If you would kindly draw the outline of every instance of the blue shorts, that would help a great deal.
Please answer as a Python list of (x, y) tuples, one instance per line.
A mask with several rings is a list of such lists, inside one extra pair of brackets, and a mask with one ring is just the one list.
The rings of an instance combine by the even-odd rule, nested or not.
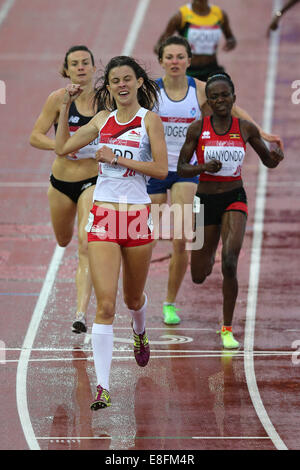
[(147, 185), (147, 190), (148, 194), (159, 194), (166, 193), (168, 189), (171, 189), (172, 185), (176, 183), (192, 182), (193, 183), (198, 184), (198, 176), (197, 176), (190, 178), (179, 177), (176, 171), (169, 171), (167, 177), (163, 180), (152, 178), (149, 179)]

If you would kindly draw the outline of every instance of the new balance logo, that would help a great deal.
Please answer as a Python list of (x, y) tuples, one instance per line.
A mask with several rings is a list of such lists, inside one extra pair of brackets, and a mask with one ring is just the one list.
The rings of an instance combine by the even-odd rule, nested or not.
[(79, 116), (70, 116), (69, 121), (71, 123), (75, 123), (77, 124), (79, 122), (80, 118)]
[(88, 183), (83, 184), (81, 188), (81, 192), (82, 191), (86, 189), (92, 185), (92, 182), (88, 182)]

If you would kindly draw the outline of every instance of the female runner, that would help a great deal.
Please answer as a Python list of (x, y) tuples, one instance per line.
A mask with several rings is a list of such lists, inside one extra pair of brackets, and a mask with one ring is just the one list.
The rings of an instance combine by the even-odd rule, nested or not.
[(67, 88), (61, 108), (56, 139), (56, 150), (59, 155), (73, 152), (99, 137), (100, 147), (96, 158), (99, 163), (99, 174), (94, 194), (94, 203), (87, 227), (89, 244), (88, 249), (92, 279), (97, 301), (97, 310), (92, 332), (92, 342), (97, 381), (97, 393), (91, 406), (93, 410), (110, 406), (109, 379), (113, 345), (113, 326), (120, 269), (122, 262), (124, 300), (131, 314), (134, 340), (134, 354), (138, 365), (144, 367), (148, 362), (150, 354), (149, 344), (145, 328), (147, 297), (144, 290), (151, 258), (153, 241), (151, 223), (150, 204), (151, 200), (146, 191), (146, 175), (161, 179), (167, 176), (167, 154), (162, 123), (158, 115), (149, 110), (157, 100), (157, 87), (154, 81), (150, 80), (143, 68), (132, 58), (125, 56), (119, 56), (110, 60), (96, 94), (97, 102), (105, 104), (106, 110), (101, 111), (86, 125), (70, 136), (67, 122), (69, 109), (72, 101), (78, 97), (82, 91), (80, 85), (73, 85)]
[[(76, 152), (66, 154), (62, 156), (57, 155), (53, 163), (48, 195), (52, 225), (58, 245), (64, 247), (70, 243), (73, 235), (76, 216), (78, 227), (78, 265), (76, 274), (77, 304), (76, 314), (72, 327), (75, 333), (86, 332), (86, 312), (91, 294), (92, 286), (88, 261), (87, 244), (87, 235), (85, 231), (85, 227), (92, 204), (92, 197), (97, 177), (98, 165), (95, 159), (98, 141), (96, 139), (90, 144)], [(68, 122), (69, 130), (73, 133), (77, 129), (89, 122), (95, 114), (97, 109), (94, 103), (95, 92), (93, 83), (95, 70), (93, 53), (85, 46), (79, 45), (71, 48), (67, 51), (61, 73), (63, 77), (69, 78), (72, 84), (80, 85), (82, 92), (73, 103), (69, 109)], [(43, 107), (42, 111), (35, 124), (30, 137), (31, 146), (44, 150), (55, 150), (55, 140), (47, 136), (52, 125), (56, 128), (66, 89), (58, 89), (50, 94)]]
[[(217, 248), (220, 238), (222, 239), (223, 310), (223, 325), (221, 331), (221, 336), (224, 348), (233, 349), (239, 347), (239, 343), (234, 337), (232, 331), (232, 320), (238, 292), (237, 267), (239, 255), (242, 245), (245, 231), (247, 216), (247, 199), (241, 175), (241, 171), (246, 149), (246, 145), (248, 141), (260, 158), (263, 164), (269, 168), (275, 168), (284, 157), (282, 150), (278, 148), (270, 152), (262, 140), (257, 129), (253, 123), (232, 117), (231, 112), (235, 99), (234, 86), (229, 76), (223, 73), (214, 75), (209, 78), (206, 85), (207, 100), (213, 112), (212, 116), (208, 116), (194, 123), (190, 127), (178, 161), (178, 172), (181, 176), (190, 177), (199, 175), (199, 183), (195, 199), (196, 231), (202, 204), (204, 209), (204, 243), (202, 248), (192, 251), (191, 258), (191, 270), (193, 282), (198, 283), (203, 283), (208, 275), (212, 272)], [(199, 162), (196, 166), (189, 163), (195, 151)]]
[(179, 9), (170, 19), (165, 30), (160, 37), (155, 47), (155, 52), (158, 52), (160, 44), (167, 38), (176, 33), (188, 40), (192, 50), (192, 60), (186, 74), (192, 76), (202, 81), (206, 81), (209, 74), (224, 71), (223, 67), (219, 65), (217, 58), (217, 49), (222, 36), (224, 35), (226, 42), (223, 48), (226, 52), (232, 50), (236, 45), (236, 40), (232, 32), (228, 15), (218, 6), (209, 4), (208, 0), (195, 0), (182, 6)]

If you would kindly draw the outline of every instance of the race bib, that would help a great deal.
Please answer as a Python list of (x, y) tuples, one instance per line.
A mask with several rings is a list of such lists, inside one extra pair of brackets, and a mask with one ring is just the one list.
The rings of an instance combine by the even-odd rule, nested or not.
[[(222, 169), (216, 174), (219, 176), (240, 176), (241, 172), (241, 168), (245, 155), (245, 151), (243, 147), (237, 146), (205, 146), (204, 153), (204, 159), (205, 163), (209, 163), (212, 159), (219, 160), (222, 164)], [(210, 174), (215, 174), (217, 173), (204, 172)]]

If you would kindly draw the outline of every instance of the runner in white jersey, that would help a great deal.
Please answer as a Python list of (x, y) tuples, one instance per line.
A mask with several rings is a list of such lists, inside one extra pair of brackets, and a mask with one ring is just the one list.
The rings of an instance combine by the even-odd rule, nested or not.
[(193, 121), (198, 120), (201, 116), (201, 112), (197, 96), (196, 81), (191, 77), (187, 77), (187, 86), (188, 86), (186, 94), (181, 100), (173, 100), (169, 97), (164, 85), (164, 82), (162, 78), (158, 79), (157, 82), (160, 88), (159, 110), (159, 114), (164, 125), (165, 135), (168, 151), (168, 168), (169, 172), (176, 172), (177, 168), (178, 156), (180, 152), (181, 148), (184, 143), (188, 127)]
[(87, 124), (69, 137), (67, 121), (68, 110), (70, 103), (82, 91), (77, 86), (66, 89), (64, 104), (61, 109), (56, 138), (56, 151), (61, 155), (75, 151), (92, 141), (99, 136), (100, 148), (97, 153), (96, 158), (99, 163), (99, 173), (94, 196), (94, 203), (87, 226), (89, 244), (88, 248), (91, 273), (97, 301), (97, 310), (92, 332), (92, 342), (97, 381), (97, 392), (90, 409), (96, 410), (111, 405), (109, 380), (113, 346), (113, 326), (120, 269), (122, 263), (124, 301), (130, 311), (134, 338), (134, 353), (137, 364), (142, 367), (147, 365), (150, 354), (149, 344), (145, 328), (147, 297), (144, 290), (151, 258), (153, 241), (151, 226), (149, 222), (150, 200), (146, 190), (146, 176), (164, 179), (167, 174), (167, 152), (163, 128), (160, 118), (150, 110), (157, 101), (158, 88), (155, 82), (150, 80), (143, 68), (132, 58), (125, 56), (112, 58), (105, 70), (104, 76), (95, 98), (108, 109), (99, 113)]
[[(194, 78), (187, 77), (186, 71), (191, 61), (192, 55), (191, 49), (187, 40), (179, 36), (174, 36), (166, 39), (160, 46), (158, 53), (159, 61), (165, 72), (164, 76), (157, 81), (161, 91), (158, 112), (163, 122), (168, 150), (168, 160), (169, 170), (168, 177), (163, 181), (150, 178), (147, 189), (153, 203), (160, 205), (167, 203), (168, 199), (167, 191), (170, 191), (169, 199), (174, 211), (173, 251), (171, 255), (166, 295), (163, 307), (163, 319), (166, 324), (178, 324), (180, 320), (175, 303), (181, 285), (186, 271), (189, 259), (185, 244), (191, 230), (192, 221), (191, 208), (197, 185), (198, 177), (183, 178), (177, 174), (177, 164), (180, 151), (185, 139), (185, 135), (190, 124), (201, 117), (200, 106), (204, 113), (211, 112), (207, 107), (205, 88), (205, 83)], [(253, 122), (259, 129), (262, 138), (271, 142), (276, 142), (282, 145), (279, 137), (265, 133), (246, 111), (234, 104), (231, 115)]]
[[(145, 117), (148, 111), (146, 108), (140, 108), (135, 115), (129, 122), (123, 123), (119, 122), (117, 116), (117, 110), (113, 111), (109, 116), (107, 120), (100, 130), (99, 137), (99, 146), (101, 149), (104, 145), (112, 149), (116, 158), (122, 156), (128, 159), (147, 162), (152, 160), (149, 138), (145, 125)], [(112, 166), (110, 163), (99, 163), (99, 175), (94, 194), (94, 200), (103, 201), (116, 202), (120, 202), (120, 195), (126, 195), (127, 204), (149, 204), (151, 201), (146, 189), (146, 177), (140, 172), (123, 167), (117, 164)]]

